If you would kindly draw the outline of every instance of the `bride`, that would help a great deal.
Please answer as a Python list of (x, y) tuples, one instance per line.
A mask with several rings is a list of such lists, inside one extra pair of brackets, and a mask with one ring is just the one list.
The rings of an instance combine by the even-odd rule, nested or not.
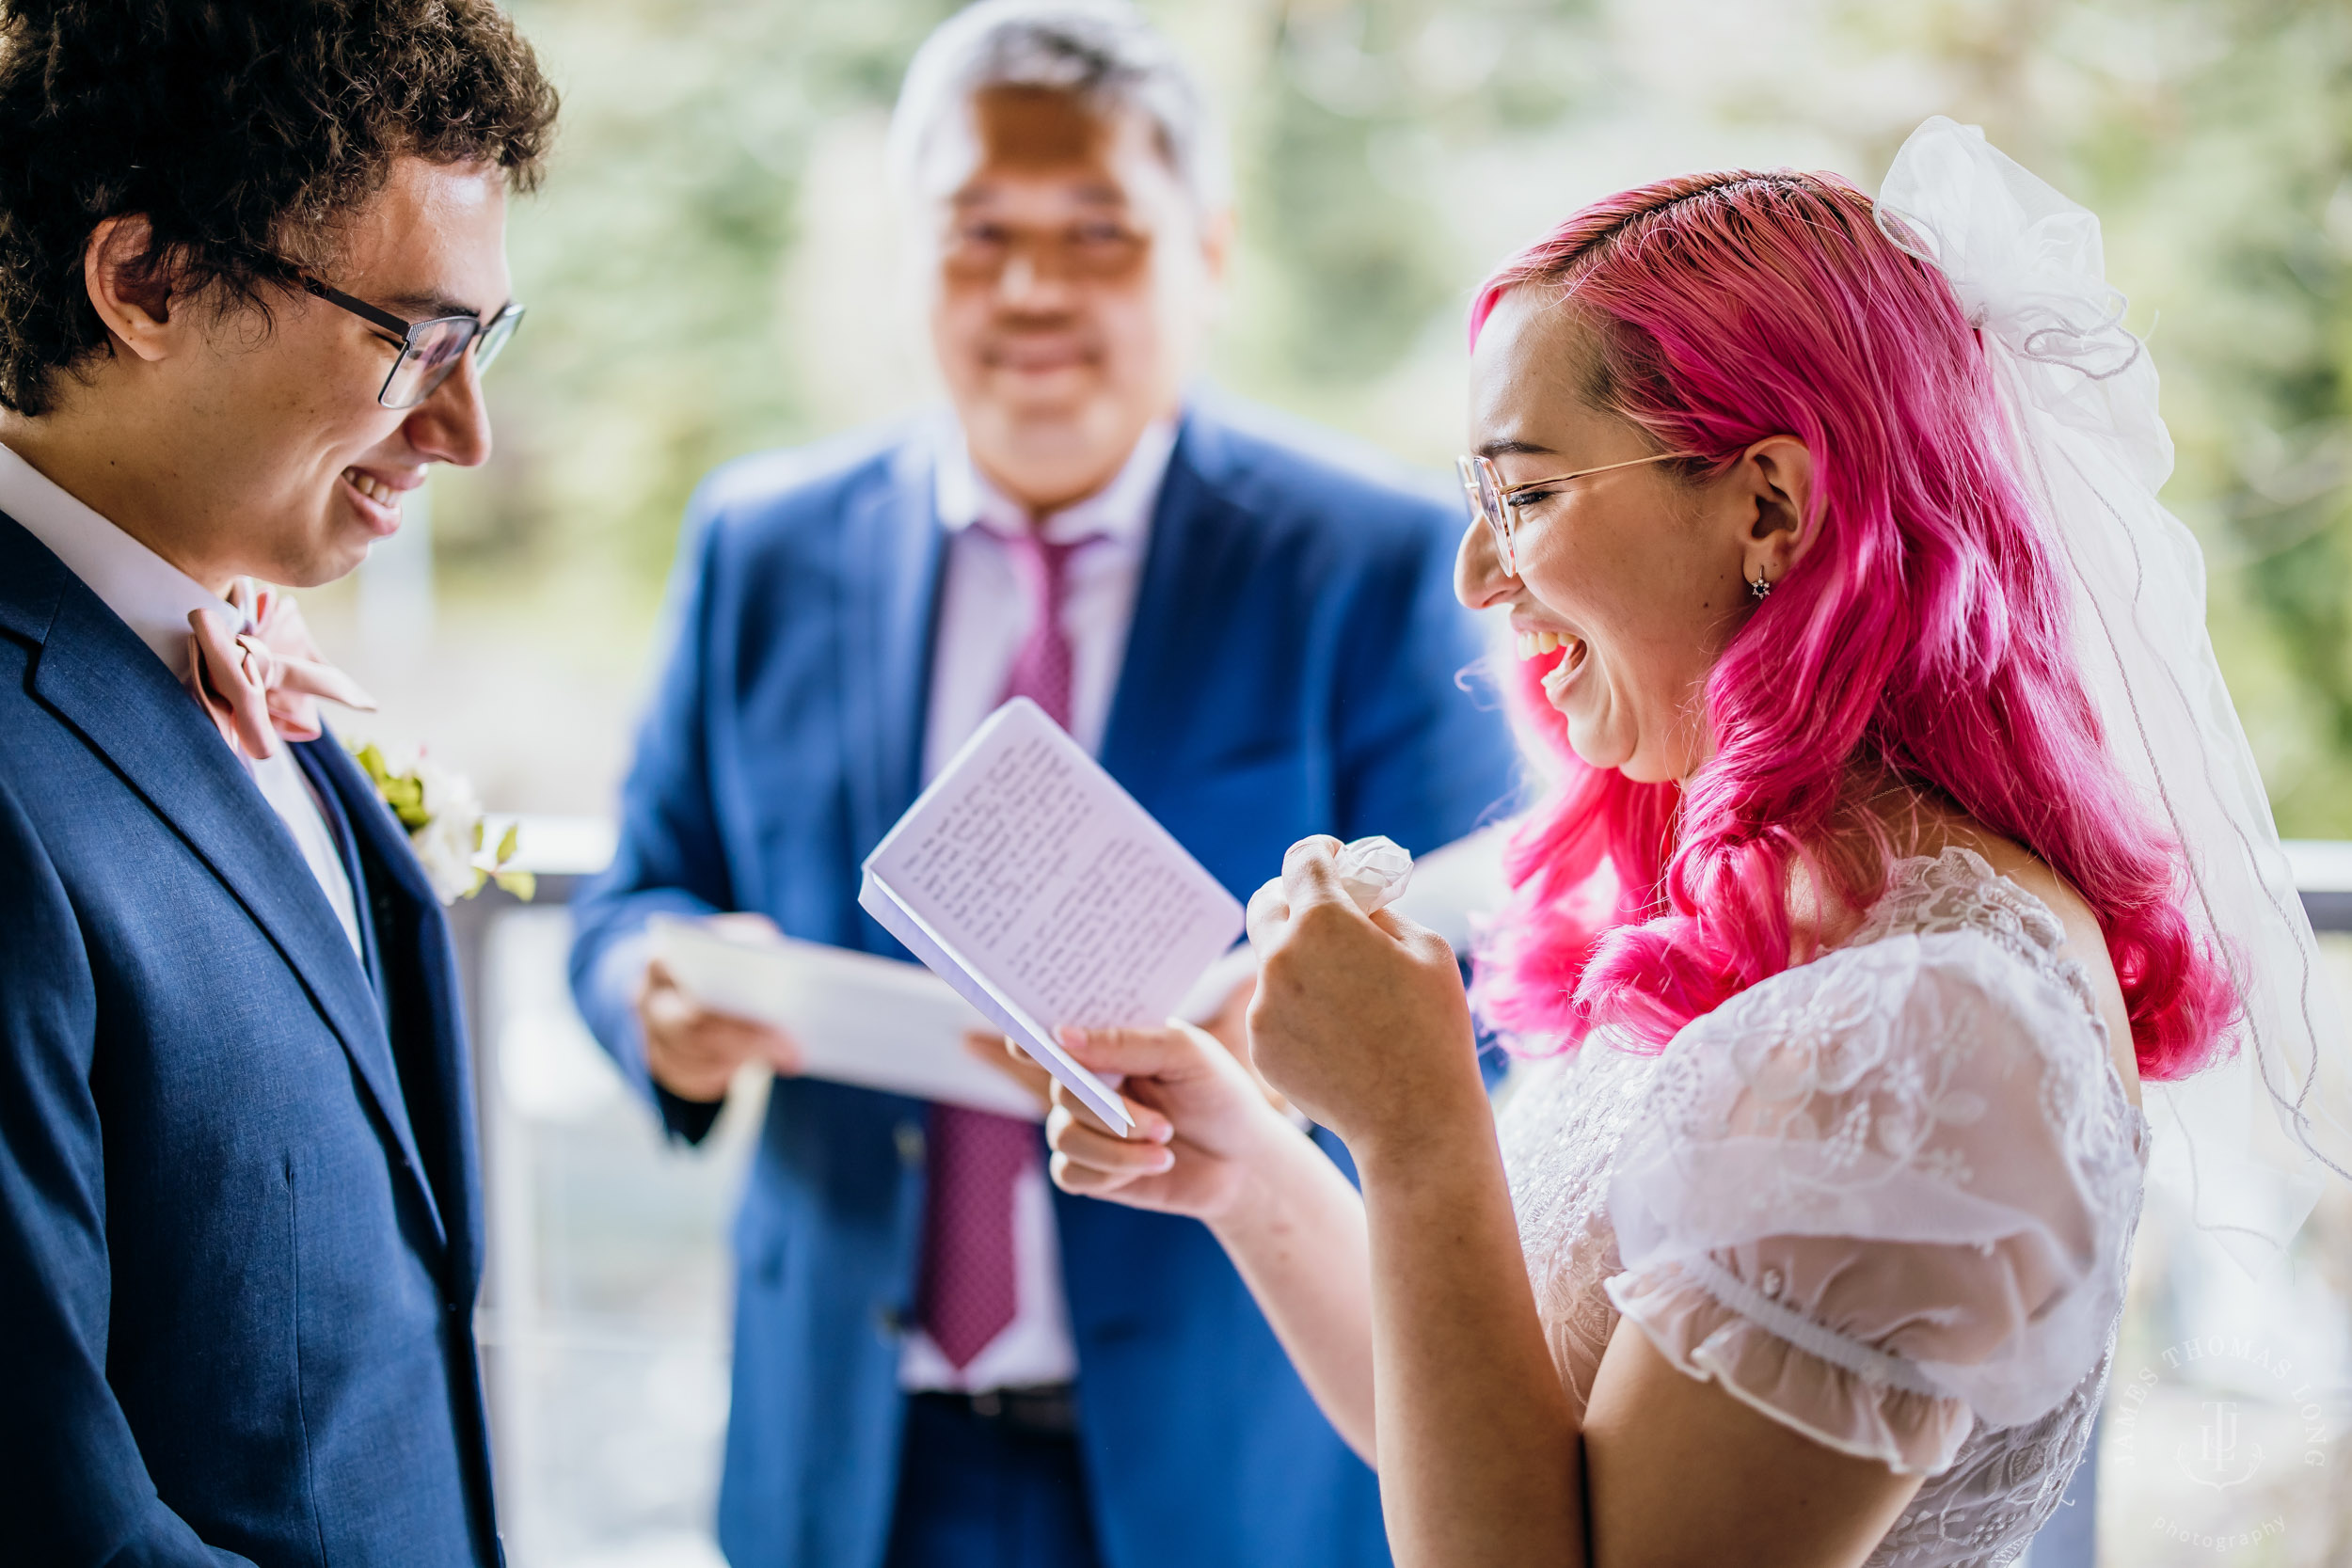
[[(1956, 217), (1911, 224), (1832, 176), (1749, 172), (1671, 179), (1581, 211), (1488, 283), (1472, 322), (1470, 524), (1456, 572), (1466, 604), (1507, 608), (1537, 729), (1564, 746), (1565, 782), (1514, 842), (1515, 902), (1487, 942), (1471, 999), (1442, 940), (1343, 893), (1327, 838), (1299, 843), (1248, 914), (1263, 966), (1248, 1046), (1263, 1079), (1348, 1146), (1361, 1196), (1215, 1041), (1192, 1030), (1068, 1032), (1073, 1055), (1126, 1081), (1143, 1135), (1121, 1141), (1064, 1099), (1049, 1123), (1055, 1179), (1070, 1191), (1200, 1217), (1220, 1237), (1333, 1423), (1377, 1470), (1400, 1563), (1996, 1564), (2021, 1551), (2081, 1460), (2106, 1379), (2149, 1143), (2140, 1081), (2182, 1077), (2212, 1056), (2248, 1004), (2189, 889), (2202, 872), (2130, 760), (2075, 652), (2097, 591), (2051, 517), (2054, 461), (2090, 472), (2036, 412), (2085, 384), (2122, 409), (2139, 351), (2100, 293), (2087, 319), (2013, 287), (2006, 306), (1955, 261), (2007, 195), (2018, 225), (2074, 210), (1961, 127), (1931, 121), (1903, 156), (1965, 185), (1941, 198)], [(1475, 1058), (1471, 1003), (1521, 1053), (1497, 1125)], [(2156, 633), (2204, 651), (2201, 619)]]

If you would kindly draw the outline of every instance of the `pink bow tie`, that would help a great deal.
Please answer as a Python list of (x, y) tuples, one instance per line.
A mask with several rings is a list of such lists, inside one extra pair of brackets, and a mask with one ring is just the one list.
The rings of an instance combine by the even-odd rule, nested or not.
[(230, 602), (243, 619), (234, 628), (219, 612), (201, 609), (190, 611), (191, 689), (230, 748), (259, 761), (276, 754), (279, 739), (310, 740), (322, 735), (315, 698), (325, 697), (352, 708), (373, 711), (374, 700), (322, 657), (291, 596), (241, 578), (231, 590)]

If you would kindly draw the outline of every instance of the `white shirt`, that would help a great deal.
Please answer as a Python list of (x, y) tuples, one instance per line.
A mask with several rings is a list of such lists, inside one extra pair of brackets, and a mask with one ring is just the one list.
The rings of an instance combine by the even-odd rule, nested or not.
[[(145, 643), (184, 687), (192, 668), (189, 614), (197, 609), (215, 610), (233, 626), (241, 618), (235, 609), (44, 476), (5, 445), (0, 445), (0, 510), (31, 532)], [(257, 763), (231, 747), (262, 796), (287, 828), (356, 952), (362, 950), (352, 889), (323, 811), (297, 762), (283, 747), (270, 759)]]
[[(979, 474), (960, 434), (950, 431), (940, 440), (934, 504), (948, 533), (927, 718), (924, 777), (927, 784), (1003, 700), (1014, 658), (1032, 627), (1037, 609), (1000, 538), (1030, 528), (1029, 515)], [(1123, 468), (1101, 491), (1042, 519), (1042, 536), (1055, 543), (1102, 536), (1067, 561), (1062, 620), (1073, 656), (1071, 734), (1089, 753), (1100, 751), (1131, 625), (1151, 523), (1177, 433), (1172, 420), (1148, 427)], [(977, 1391), (1070, 1382), (1076, 1374), (1051, 1195), (1042, 1164), (1032, 1164), (1017, 1179), (1012, 1198), (1017, 1310), (1012, 1322), (959, 1371), (917, 1323), (903, 1340), (899, 1382), (906, 1390)]]
[[(940, 441), (935, 506), (947, 536), (926, 736), (924, 779), (933, 777), (1002, 701), (1013, 660), (1031, 630), (1036, 608), (1001, 536), (1027, 532), (1030, 515), (979, 474), (961, 436), (951, 431)], [(1052, 544), (1101, 536), (1066, 562), (1062, 624), (1073, 652), (1071, 734), (1089, 752), (1099, 752), (1123, 657), (1153, 511), (1177, 434), (1172, 420), (1148, 426), (1123, 467), (1101, 491), (1044, 518), (1041, 533)]]

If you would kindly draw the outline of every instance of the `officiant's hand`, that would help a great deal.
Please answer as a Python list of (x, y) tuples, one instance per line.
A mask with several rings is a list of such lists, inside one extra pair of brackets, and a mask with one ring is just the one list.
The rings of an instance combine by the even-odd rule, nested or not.
[(1454, 953), (1443, 939), (1386, 909), (1367, 917), (1342, 887), (1333, 860), (1340, 842), (1321, 835), (1298, 842), (1285, 857), (1283, 873), (1253, 896), (1248, 912), (1250, 941), (1261, 956), (1260, 981), (1249, 1013), (1250, 1057), (1260, 1073), (1310, 1117), (1337, 1132), (1361, 1157), (1368, 1148), (1436, 1128), (1454, 1111), (1487, 1117), (1469, 1008)]
[(1095, 1073), (1122, 1075), (1121, 1097), (1136, 1125), (1123, 1139), (1057, 1083), (1047, 1130), (1053, 1180), (1064, 1190), (1157, 1211), (1190, 1215), (1215, 1224), (1240, 1197), (1258, 1155), (1275, 1142), (1297, 1142), (1301, 1135), (1270, 1101), (1256, 1075), (1225, 1044), (1195, 1025), (1177, 1022), (1159, 1029), (1062, 1030), (1060, 1039), (1072, 1055)]
[[(723, 1100), (733, 1077), (746, 1063), (760, 1062), (785, 1077), (799, 1073), (802, 1062), (800, 1049), (788, 1034), (765, 1022), (707, 1008), (691, 997), (659, 960), (649, 960), (635, 999), (648, 1071), (657, 1084), (683, 1101), (709, 1103)], [(753, 913), (728, 913), (711, 917), (710, 926), (736, 936), (778, 936), (775, 926), (764, 916)]]

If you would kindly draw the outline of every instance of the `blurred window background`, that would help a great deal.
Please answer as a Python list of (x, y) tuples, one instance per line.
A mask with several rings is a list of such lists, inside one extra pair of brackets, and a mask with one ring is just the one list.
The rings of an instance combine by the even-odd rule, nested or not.
[[(1436, 472), (1460, 443), (1468, 295), (1501, 257), (1592, 198), (1670, 172), (1735, 166), (1828, 167), (1871, 189), (1901, 138), (1933, 111), (1966, 121), (2104, 218), (2108, 269), (2156, 353), (2180, 464), (2166, 496), (2205, 545), (2214, 637), (2289, 838), (2352, 841), (2352, 5), (2276, 0), (1173, 0), (1148, 6), (1210, 83), (1233, 133), (1241, 245), (1210, 373), (1228, 389), (1347, 430)], [(651, 671), (662, 588), (688, 493), (713, 464), (907, 411), (933, 394), (882, 165), (885, 121), (906, 58), (951, 6), (933, 0), (509, 0), (566, 97), (549, 180), (510, 219), (515, 279), (532, 317), (489, 382), (499, 451), (481, 470), (438, 474), (404, 531), (349, 583), (304, 595), (322, 641), (385, 705), (353, 729), (468, 773), (493, 809), (532, 816), (526, 850), (551, 871), (593, 867)], [(706, 1564), (725, 1398), (729, 1284), (723, 1235), (758, 1110), (739, 1094), (713, 1148), (674, 1152), (585, 1035), (564, 991), (564, 913), (485, 897), (460, 916), (475, 961), (495, 1252), (484, 1307), (510, 1555), (518, 1567)], [(2352, 1562), (2351, 1207), (2332, 1193), (2284, 1273), (2250, 1285), (2151, 1202), (2100, 1465), (2104, 1564)]]

